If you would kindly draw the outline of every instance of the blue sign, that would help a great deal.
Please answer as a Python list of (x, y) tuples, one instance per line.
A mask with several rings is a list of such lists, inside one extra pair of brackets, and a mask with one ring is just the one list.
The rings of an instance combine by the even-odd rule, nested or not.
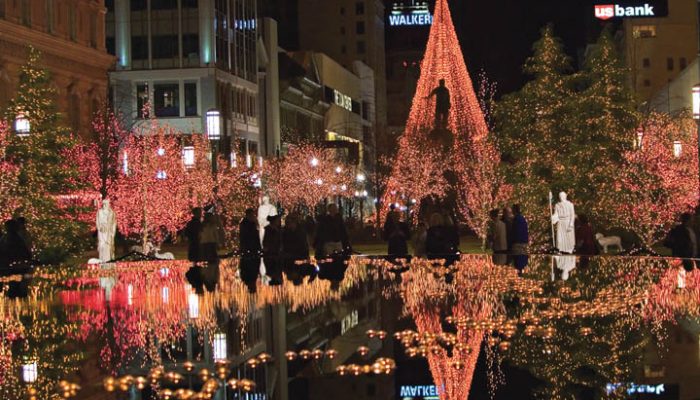
[(394, 3), (389, 16), (389, 26), (427, 26), (432, 25), (433, 17), (430, 13), (427, 2), (412, 0), (410, 4), (402, 3)]

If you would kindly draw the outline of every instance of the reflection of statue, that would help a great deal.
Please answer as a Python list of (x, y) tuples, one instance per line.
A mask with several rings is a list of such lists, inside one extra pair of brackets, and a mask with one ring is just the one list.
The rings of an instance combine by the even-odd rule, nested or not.
[(114, 259), (114, 242), (116, 230), (116, 216), (110, 205), (109, 199), (104, 199), (102, 202), (102, 208), (99, 209), (97, 213), (96, 222), (98, 238), (98, 249), (99, 259), (103, 262), (107, 262)]
[(448, 117), (451, 106), (450, 99), (450, 91), (446, 88), (444, 79), (440, 79), (439, 86), (432, 91), (428, 97), (436, 96), (435, 125), (434, 129), (443, 129), (447, 128)]
[[(561, 277), (563, 281), (568, 281), (570, 274), (576, 267), (576, 257), (572, 255), (566, 256), (555, 256), (553, 257), (556, 263), (557, 268), (561, 271)], [(552, 271), (552, 281), (554, 281), (554, 275)]]
[(559, 251), (563, 253), (573, 253), (575, 245), (575, 231), (574, 227), (575, 213), (574, 206), (571, 202), (567, 200), (567, 196), (565, 192), (559, 193), (560, 202), (555, 205), (554, 213), (552, 216), (552, 224), (557, 226), (556, 239), (556, 246)]
[(269, 225), (268, 217), (277, 215), (277, 210), (274, 205), (270, 204), (270, 197), (266, 195), (262, 197), (262, 202), (258, 209), (258, 225), (261, 244), (264, 237), (264, 231), (266, 226)]

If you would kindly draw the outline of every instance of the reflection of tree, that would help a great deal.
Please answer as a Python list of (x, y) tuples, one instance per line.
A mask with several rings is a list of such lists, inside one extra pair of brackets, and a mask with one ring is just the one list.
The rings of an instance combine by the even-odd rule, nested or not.
[[(543, 382), (537, 393), (540, 398), (554, 399), (587, 397), (593, 395), (606, 396), (604, 389), (608, 383), (627, 382), (635, 365), (640, 361), (647, 338), (646, 332), (641, 328), (641, 306), (644, 302), (645, 293), (658, 266), (653, 260), (629, 258), (596, 258), (585, 268), (579, 267), (568, 281), (544, 284), (542, 293), (518, 298), (518, 309), (512, 311), (519, 313), (520, 322), (525, 324), (524, 334), (516, 337), (507, 358), (515, 365), (526, 369)], [(535, 266), (531, 265), (526, 274), (541, 278), (549, 274), (551, 267), (549, 258), (535, 258)]]

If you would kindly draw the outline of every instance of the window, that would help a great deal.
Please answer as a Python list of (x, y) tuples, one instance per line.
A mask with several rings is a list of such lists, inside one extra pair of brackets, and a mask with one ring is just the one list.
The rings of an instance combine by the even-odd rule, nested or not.
[(146, 60), (148, 57), (148, 50), (147, 37), (143, 36), (132, 36), (131, 41), (132, 59), (137, 60)]
[(115, 42), (115, 38), (113, 37), (106, 37), (105, 42), (106, 49), (108, 53), (112, 55), (116, 55)]
[(152, 57), (155, 59), (173, 58), (178, 57), (178, 39), (177, 35), (163, 35), (155, 36), (155, 34), (152, 38)]
[(365, 42), (363, 41), (358, 41), (357, 44), (357, 53), (360, 54), (364, 54), (365, 52)]
[(687, 66), (687, 59), (685, 57), (681, 57), (679, 60), (679, 68), (682, 70), (686, 68)]
[(177, 117), (180, 115), (179, 104), (179, 84), (175, 83), (171, 84), (154, 84), (154, 109), (156, 117)]
[(650, 66), (650, 59), (648, 58), (644, 58), (642, 61), (642, 66), (645, 68), (649, 68)]
[(340, 33), (341, 35), (345, 35), (346, 32), (345, 27), (341, 26), (340, 29)]
[(341, 54), (346, 54), (346, 47), (347, 46), (343, 45), (341, 47)]
[(198, 8), (198, 0), (182, 0), (182, 8)]
[(30, 26), (31, 24), (31, 5), (29, 0), (20, 0), (21, 14), (21, 19), (22, 23), (26, 26)]
[(146, 118), (149, 116), (144, 112), (144, 108), (149, 101), (148, 86), (149, 85), (145, 84), (137, 84), (137, 114), (141, 118)]
[(187, 34), (183, 36), (183, 56), (187, 58), (194, 57), (198, 57), (199, 53), (199, 38), (197, 34)]
[(651, 83), (649, 79), (645, 79), (643, 83), (645, 87), (650, 87), (651, 85)]
[(197, 108), (198, 104), (197, 99), (197, 84), (193, 82), (189, 82), (184, 84), (184, 90), (185, 112), (185, 116), (194, 116), (198, 115)]
[(638, 25), (633, 27), (633, 37), (637, 39), (641, 39), (652, 38), (656, 37), (656, 25)]
[(345, 9), (344, 7), (340, 7), (340, 15), (345, 15)]
[(74, 93), (69, 96), (69, 111), (71, 128), (75, 131), (80, 131), (80, 103), (79, 98), (77, 94)]
[(49, 34), (54, 32), (54, 0), (46, 0), (45, 7), (46, 26), (46, 30)]
[(356, 15), (364, 15), (365, 10), (364, 3), (362, 2), (357, 2), (355, 11)]
[(146, 0), (130, 0), (130, 10), (133, 11), (137, 11), (146, 10), (147, 3)]
[(69, 9), (69, 36), (72, 41), (75, 41), (77, 37), (77, 32), (76, 9), (76, 5), (74, 4), (70, 4)]
[(674, 68), (674, 59), (670, 57), (668, 57), (667, 60), (667, 70), (672, 71)]
[(97, 23), (96, 19), (92, 18), (89, 19), (90, 39), (90, 45), (93, 49), (97, 47)]
[(160, 10), (177, 9), (177, 1), (167, 0), (151, 0), (151, 9), (154, 10)]
[(105, 0), (105, 6), (107, 10), (107, 13), (114, 13), (115, 10), (114, 5), (114, 0)]
[(365, 23), (362, 21), (360, 21), (356, 23), (356, 33), (359, 34), (364, 34), (365, 32)]
[(0, 0), (0, 18), (4, 18), (5, 16), (5, 0)]

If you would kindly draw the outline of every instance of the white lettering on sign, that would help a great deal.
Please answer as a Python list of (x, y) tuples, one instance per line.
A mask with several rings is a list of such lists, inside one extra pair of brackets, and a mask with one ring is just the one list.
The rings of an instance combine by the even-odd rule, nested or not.
[(433, 20), (432, 15), (428, 14), (402, 14), (398, 15), (389, 15), (389, 22), (390, 26), (424, 26), (431, 25)]
[(654, 11), (654, 6), (647, 3), (640, 6), (631, 6), (625, 7), (615, 4), (599, 5), (595, 5), (595, 17), (602, 20), (606, 20), (615, 17), (653, 17), (656, 15)]
[(334, 89), (334, 103), (339, 106), (344, 108), (352, 112), (352, 98)]
[(406, 397), (412, 397), (435, 398), (439, 398), (439, 392), (437, 386), (433, 385), (404, 385), (400, 387), (399, 393), (399, 397), (405, 398)]
[(357, 310), (353, 310), (350, 314), (346, 315), (341, 321), (341, 335), (343, 335), (348, 331), (358, 325), (359, 321), (359, 316)]
[[(628, 395), (639, 394), (652, 394), (658, 396), (665, 393), (665, 388), (664, 384), (652, 385), (641, 384), (637, 384), (631, 383), (626, 391)], [(606, 389), (607, 395), (617, 391), (621, 387), (624, 385), (620, 384), (610, 384), (610, 383), (606, 385)]]

